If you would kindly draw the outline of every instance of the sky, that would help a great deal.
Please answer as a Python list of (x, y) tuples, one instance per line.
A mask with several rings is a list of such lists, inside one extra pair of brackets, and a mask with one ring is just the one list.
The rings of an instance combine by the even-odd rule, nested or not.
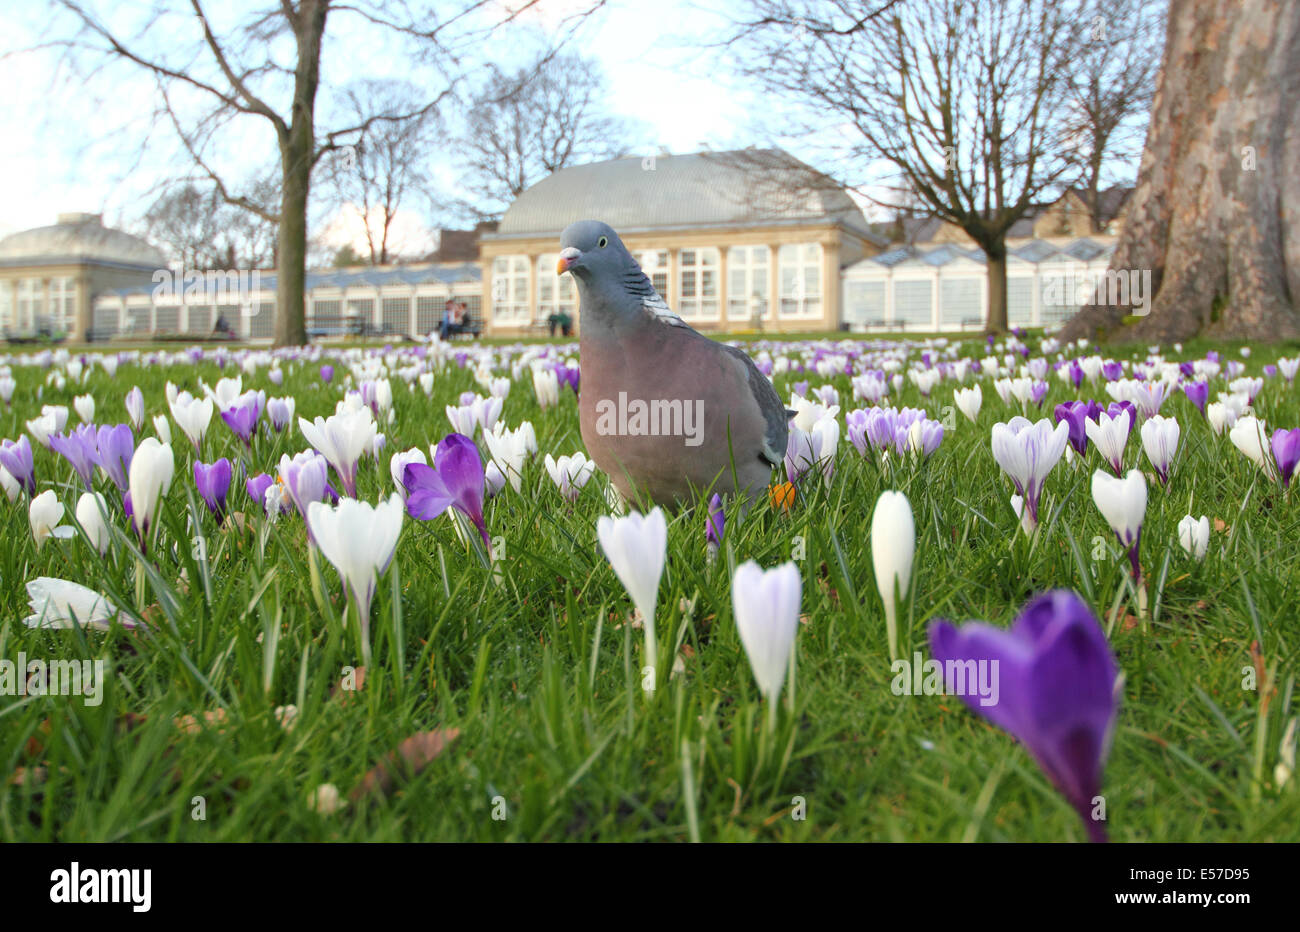
[[(54, 222), (59, 212), (80, 211), (103, 213), (108, 224), (138, 229), (139, 218), (167, 182), (194, 172), (167, 120), (156, 109), (159, 98), (155, 82), (140, 69), (81, 50), (51, 47), (50, 40), (76, 34), (74, 21), (54, 4), (35, 0), (0, 0), (0, 139), (0, 173), (6, 196), (0, 200), (0, 235)], [(607, 76), (609, 109), (639, 121), (649, 147), (680, 153), (764, 143), (752, 124), (753, 102), (742, 88), (729, 88), (719, 79), (716, 56), (698, 49), (697, 38), (716, 34), (725, 20), (684, 0), (615, 0), (584, 25), (571, 48), (599, 59)], [(171, 62), (190, 62), (201, 36), (184, 3), (168, 0), (160, 5), (177, 11), (155, 21), (150, 0), (90, 0), (120, 34), (133, 37)], [(398, 78), (418, 83), (417, 73), (385, 36), (369, 34), (354, 20), (325, 52), (326, 83), (330, 89), (353, 79)], [(263, 121), (253, 118), (217, 130), (211, 157), (231, 179), (248, 178), (276, 163), (274, 136)], [(533, 32), (556, 29), (583, 0), (545, 0), (538, 12), (525, 13), (518, 28), (508, 29), (478, 52), (483, 58), (508, 64)], [(398, 219), (402, 243), (421, 244), (441, 218), (417, 206)], [(335, 244), (360, 238), (359, 213), (313, 218), (317, 234), (324, 232)], [(455, 189), (458, 175), (451, 147), (429, 166), (430, 185)], [(241, 5), (208, 3), (215, 26), (224, 8)], [(501, 10), (512, 0), (496, 0)], [(323, 91), (317, 108), (329, 98)]]
[[(76, 20), (54, 0), (0, 0), (0, 157), (0, 235), (55, 222), (58, 212), (102, 212), (106, 223), (140, 233), (147, 208), (171, 184), (190, 176), (206, 186), (160, 107), (160, 88), (146, 70), (66, 42), (78, 35)], [(565, 49), (596, 58), (604, 70), (607, 110), (635, 122), (647, 155), (776, 145), (818, 168), (832, 169), (831, 153), (845, 141), (844, 128), (827, 127), (820, 135), (799, 135), (797, 114), (747, 88), (716, 43), (728, 30), (727, 9), (743, 8), (743, 0), (607, 0), (605, 7), (584, 21)], [(338, 125), (338, 89), (364, 81), (404, 81), (425, 93), (446, 84), (440, 61), (426, 61), (398, 35), (337, 9), (328, 23), (317, 106), (318, 129)], [(204, 47), (201, 29), (186, 0), (82, 0), (133, 46), (185, 73), (224, 84)], [(465, 226), (465, 218), (437, 208), (461, 194), (458, 154), (449, 130), (422, 169), (428, 197), (406, 201), (394, 224), (399, 252), (411, 257), (429, 252), (438, 226)], [(234, 189), (279, 169), (274, 131), (264, 119), (245, 117), (206, 129), (204, 155)], [(486, 40), (460, 49), (468, 63), (519, 66), (592, 0), (543, 0)], [(311, 260), (322, 263), (345, 242), (365, 254), (363, 213), (356, 209), (337, 211), (318, 202), (308, 219), (317, 244)], [(254, 10), (275, 9), (272, 0), (206, 0), (205, 9), (215, 33), (226, 36)], [(187, 114), (207, 113), (207, 96), (181, 85), (170, 90), (174, 107)], [(279, 66), (292, 67), (293, 45), (282, 38), (256, 46)], [(519, 0), (487, 0), (482, 21), (500, 23)], [(442, 0), (359, 0), (394, 9), (431, 3), (442, 10), (456, 5)], [(281, 112), (285, 95), (273, 87), (264, 93)], [(874, 220), (881, 214), (859, 198)]]

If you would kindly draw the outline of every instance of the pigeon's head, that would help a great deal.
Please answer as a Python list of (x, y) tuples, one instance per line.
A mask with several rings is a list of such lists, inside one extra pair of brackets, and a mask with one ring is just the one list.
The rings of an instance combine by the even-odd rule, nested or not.
[(603, 275), (622, 277), (628, 268), (637, 264), (611, 226), (599, 221), (585, 220), (572, 223), (563, 232), (560, 239), (561, 249), (556, 274), (571, 273), (580, 281), (586, 282)]

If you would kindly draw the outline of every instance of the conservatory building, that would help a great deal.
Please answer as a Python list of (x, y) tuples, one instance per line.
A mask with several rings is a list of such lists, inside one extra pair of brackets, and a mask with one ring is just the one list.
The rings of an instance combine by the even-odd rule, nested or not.
[(560, 169), (521, 193), (505, 213), (497, 230), (480, 238), (484, 318), (489, 333), (522, 335), (544, 329), (551, 315), (567, 315), (577, 321), (577, 299), (571, 275), (556, 276), (560, 234), (572, 221), (600, 219), (615, 229), (667, 303), (697, 330), (815, 331), (837, 329), (841, 314), (841, 267), (878, 252), (888, 241), (870, 230), (862, 212), (843, 189), (779, 149), (624, 158)]
[[(987, 261), (978, 248), (946, 243), (927, 246), (900, 246), (849, 265), (842, 276), (843, 329), (859, 331), (882, 330), (941, 332), (982, 329), (988, 318)], [(1081, 237), (1077, 239), (1029, 239), (1009, 248), (1007, 266), (1008, 325), (1012, 327), (1056, 327), (1068, 320), (1087, 300), (1093, 286), (1105, 275), (1114, 247), (1114, 239)]]

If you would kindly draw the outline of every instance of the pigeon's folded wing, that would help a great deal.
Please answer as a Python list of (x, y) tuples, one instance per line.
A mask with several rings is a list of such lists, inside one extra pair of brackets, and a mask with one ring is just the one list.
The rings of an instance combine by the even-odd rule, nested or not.
[(759, 456), (775, 467), (783, 462), (787, 444), (788, 428), (788, 414), (771, 382), (762, 374), (748, 354), (741, 349), (723, 343), (721, 348), (745, 365), (748, 377), (748, 387), (759, 407), (765, 422), (764, 444)]

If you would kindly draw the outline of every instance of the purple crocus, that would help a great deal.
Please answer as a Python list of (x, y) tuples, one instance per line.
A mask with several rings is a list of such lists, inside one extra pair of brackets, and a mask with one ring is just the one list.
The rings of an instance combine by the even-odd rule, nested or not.
[(1047, 383), (1042, 381), (1036, 381), (1031, 385), (1030, 394), (1030, 400), (1037, 406), (1041, 408), (1049, 387)]
[(725, 531), (725, 511), (721, 496), (715, 493), (711, 498), (709, 503), (705, 529), (706, 539), (706, 547), (710, 555), (716, 555), (722, 541)]
[(26, 435), (22, 435), (17, 442), (5, 440), (0, 444), (0, 463), (20, 484), (30, 496), (35, 494), (36, 487), (33, 452), (29, 441)]
[(1182, 390), (1187, 398), (1194, 403), (1204, 417), (1209, 391), (1209, 387), (1208, 382), (1202, 381), (1195, 381), (1182, 384)]
[(1085, 456), (1087, 447), (1086, 420), (1094, 418), (1101, 409), (1095, 401), (1072, 401), (1058, 404), (1053, 411), (1056, 423), (1065, 422), (1068, 426), (1070, 444), (1078, 455)]
[(221, 411), (222, 419), (246, 446), (250, 446), (252, 437), (265, 404), (265, 393), (260, 391), (250, 391), (243, 394), (228, 407)]
[(211, 464), (204, 464), (196, 460), (193, 467), (195, 483), (201, 497), (216, 519), (218, 524), (222, 523), (225, 517), (226, 501), (232, 477), (232, 467), (230, 461), (223, 457)]
[(1115, 361), (1103, 363), (1102, 371), (1103, 377), (1109, 382), (1115, 381), (1121, 378), (1123, 374), (1123, 367), (1122, 363)]
[(407, 511), (414, 518), (427, 521), (438, 517), (450, 506), (459, 509), (477, 528), (490, 553), (491, 547), (483, 513), (484, 489), (484, 468), (477, 449), (472, 440), (460, 434), (452, 433), (443, 438), (436, 447), (433, 467), (419, 463), (408, 463), (403, 473), (403, 483), (407, 490)]
[[(309, 505), (313, 502), (326, 501), (327, 497), (337, 501), (337, 495), (331, 495), (332, 490), (328, 483), (328, 461), (315, 451), (305, 451), (297, 454), (291, 459), (287, 454), (282, 456), (279, 466), (280, 479), (283, 483), (291, 500), (305, 521)], [(311, 531), (308, 525), (309, 537)]]
[(1289, 487), (1290, 480), (1300, 462), (1300, 428), (1290, 430), (1278, 429), (1273, 433), (1271, 440), (1272, 451), (1284, 486)]
[[(929, 627), (932, 657), (943, 666), (948, 691), (961, 693), (961, 699), (973, 710), (1020, 741), (1082, 819), (1092, 841), (1106, 841), (1105, 825), (1093, 816), (1117, 716), (1121, 683), (1119, 669), (1100, 624), (1090, 608), (1072, 591), (1058, 590), (1041, 594), (1027, 604), (1009, 631), (981, 622), (971, 622), (959, 628), (946, 621), (937, 621)], [(993, 704), (968, 687), (971, 672), (982, 667), (991, 670), (997, 687)]]
[(295, 401), (291, 396), (284, 398), (269, 398), (266, 403), (266, 411), (272, 428), (276, 433), (280, 432), (293, 421), (296, 406)]
[(561, 364), (555, 365), (555, 371), (558, 381), (563, 385), (568, 385), (573, 391), (575, 395), (579, 394), (580, 384), (580, 367)]
[(49, 439), (51, 449), (65, 458), (74, 468), (87, 490), (91, 490), (92, 486), (94, 470), (98, 460), (97, 440), (95, 427), (90, 424), (80, 424), (71, 433), (51, 435)]
[(263, 473), (247, 479), (245, 485), (247, 494), (265, 513), (266, 507), (266, 493), (275, 480), (268, 474)]
[(323, 382), (328, 384), (332, 381), (334, 374), (334, 366), (327, 364), (320, 366), (320, 376)]
[(99, 428), (96, 434), (96, 463), (122, 493), (129, 489), (129, 470), (135, 447), (133, 434), (130, 426), (126, 424), (119, 424), (115, 426), (104, 426)]
[[(1127, 411), (1129, 415), (1129, 425), (1128, 434), (1131, 438), (1132, 433), (1138, 422), (1137, 409), (1130, 401), (1125, 400), (1111, 403), (1105, 411), (1111, 418), (1115, 418), (1123, 411)], [(1096, 420), (1091, 413), (1089, 416)], [(1101, 407), (1098, 405), (1098, 413)]]

